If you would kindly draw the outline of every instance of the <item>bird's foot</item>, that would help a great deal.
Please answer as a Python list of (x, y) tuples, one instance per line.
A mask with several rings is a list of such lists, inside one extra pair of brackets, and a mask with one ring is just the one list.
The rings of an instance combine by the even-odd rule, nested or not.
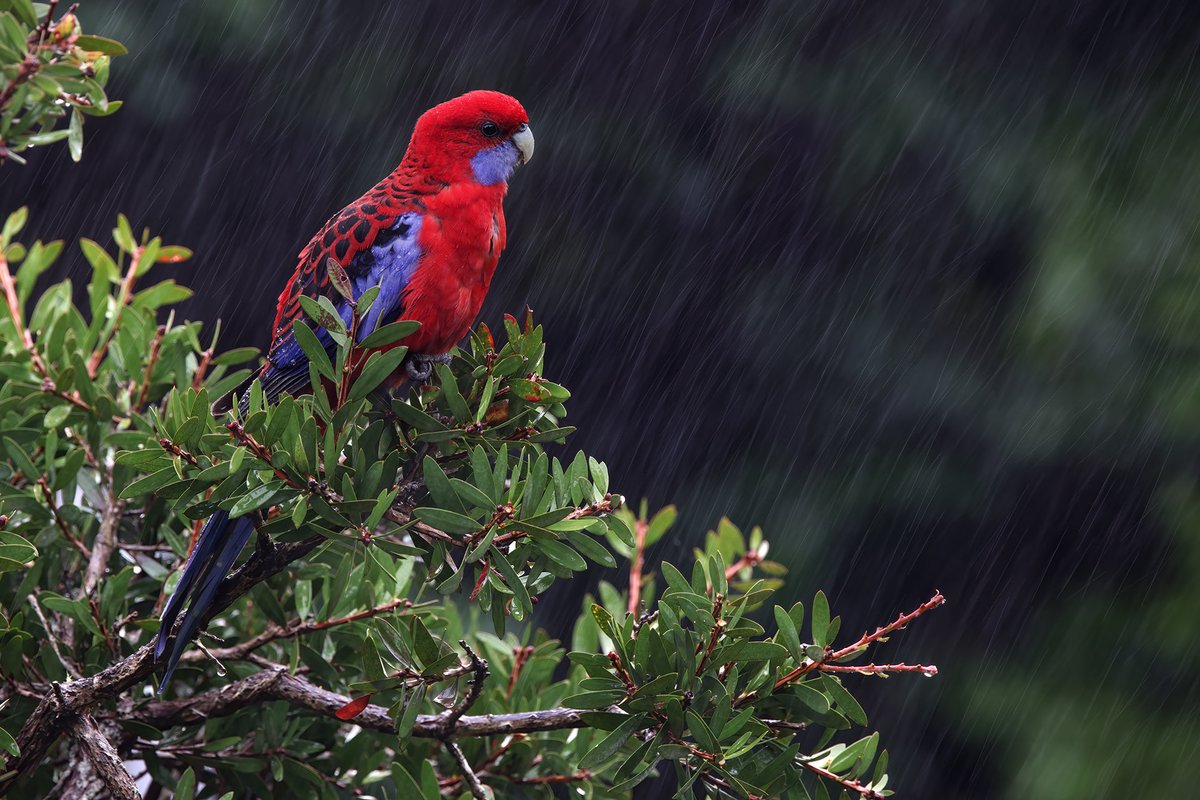
[(425, 381), (431, 377), (434, 363), (449, 364), (451, 360), (450, 354), (410, 354), (405, 360), (404, 364), (405, 370), (411, 379), (418, 381)]

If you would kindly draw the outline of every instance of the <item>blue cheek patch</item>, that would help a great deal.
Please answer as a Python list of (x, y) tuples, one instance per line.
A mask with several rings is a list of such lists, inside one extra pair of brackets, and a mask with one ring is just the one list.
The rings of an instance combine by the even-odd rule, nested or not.
[(477, 183), (484, 186), (494, 185), (507, 181), (519, 161), (519, 151), (513, 142), (507, 140), (491, 148), (481, 150), (471, 160), (471, 165), (474, 177)]

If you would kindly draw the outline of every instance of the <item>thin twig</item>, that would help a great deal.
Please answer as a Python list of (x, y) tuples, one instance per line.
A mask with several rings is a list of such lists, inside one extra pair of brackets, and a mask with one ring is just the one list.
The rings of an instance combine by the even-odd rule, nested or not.
[(148, 398), (153, 370), (159, 360), (160, 347), (166, 332), (166, 325), (160, 325), (156, 330), (155, 336), (151, 343), (150, 351), (142, 381), (133, 404), (133, 409), (142, 408)]
[(93, 594), (104, 574), (113, 551), (117, 545), (117, 532), (125, 504), (125, 500), (117, 499), (111, 468), (108, 472), (108, 503), (101, 516), (99, 530), (93, 542), (93, 547), (82, 585), (81, 596), (87, 597)]
[(470, 789), (473, 798), (477, 800), (488, 800), (489, 795), (480, 782), (465, 755), (457, 743), (452, 739), (447, 739), (442, 742), (447, 750), (451, 754)]
[(628, 613), (635, 616), (640, 614), (640, 598), (644, 559), (645, 541), (649, 526), (647, 521), (639, 519), (635, 524), (635, 551), (630, 561), (628, 584)]
[(441, 723), (448, 736), (452, 732), (458, 721), (476, 701), (482, 692), (483, 685), (490, 673), (488, 663), (484, 660), (469, 646), (465, 640), (460, 640), (460, 644), (468, 656), (472, 674), (466, 694), (449, 709), (440, 716)]
[(928, 676), (934, 676), (938, 674), (938, 668), (934, 665), (910, 664), (892, 664), (840, 665), (825, 663), (819, 669), (824, 672), (836, 672), (883, 676), (889, 673), (918, 672)]
[(66, 659), (61, 651), (54, 631), (49, 624), (35, 594), (29, 594), (27, 597), (44, 629), (48, 640), (55, 655), (67, 674), (77, 679), (82, 677), (80, 673), (71, 662)]
[[(409, 599), (401, 598), (377, 606), (342, 617), (316, 622), (308, 622), (297, 619), (284, 626), (272, 625), (262, 633), (243, 643), (223, 648), (212, 648), (209, 652), (214, 659), (240, 660), (261, 647), (271, 642), (367, 619), (401, 608), (410, 609), (414, 604)], [(182, 656), (182, 661), (198, 661), (208, 657), (204, 654), (190, 651)]]
[(88, 360), (87, 369), (89, 377), (95, 378), (99, 367), (105, 356), (110, 343), (117, 333), (124, 309), (131, 300), (140, 260), (144, 250), (136, 246), (131, 256), (129, 265), (120, 285), (117, 300), (117, 305), (111, 326), (105, 338), (99, 345)]
[(818, 775), (841, 786), (845, 790), (857, 793), (864, 800), (883, 800), (886, 796), (882, 793), (851, 779), (840, 776), (829, 770), (807, 761), (799, 761), (803, 766)]
[[(771, 691), (777, 691), (808, 674), (834, 662), (848, 658), (864, 650), (871, 644), (886, 638), (890, 634), (902, 629), (914, 620), (945, 602), (945, 597), (938, 591), (931, 598), (912, 611), (898, 616), (896, 620), (869, 633), (865, 633), (854, 643), (837, 650), (828, 647), (820, 659), (804, 662), (776, 680)], [(758, 696), (757, 691), (741, 695), (735, 702), (735, 707), (739, 707), (753, 700)]]
[[(20, 302), (14, 281), (4, 254), (0, 251), (0, 287), (4, 292), (8, 308), (17, 336), (30, 356), (35, 370), (44, 378), (49, 374), (34, 344), (32, 333), (23, 325)], [(0, 96), (0, 109), (8, 98)]]
[(91, 552), (83, 542), (76, 537), (63, 517), (54, 498), (54, 494), (44, 476), (37, 479), (37, 484), (57, 526), (69, 543), (86, 558), (91, 559)]

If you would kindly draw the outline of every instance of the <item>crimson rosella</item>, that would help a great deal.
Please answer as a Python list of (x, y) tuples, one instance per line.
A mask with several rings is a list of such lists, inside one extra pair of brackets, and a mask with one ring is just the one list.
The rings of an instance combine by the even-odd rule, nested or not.
[[(515, 98), (493, 91), (474, 91), (431, 108), (418, 119), (403, 160), (389, 176), (329, 220), (300, 253), (298, 265), (279, 296), (271, 346), (259, 378), (267, 403), (283, 394), (304, 391), (309, 385), (308, 360), (291, 332), (292, 324), (302, 315), (299, 296), (328, 296), (348, 323), (352, 309), (331, 284), (325, 265), (330, 257), (345, 269), (356, 297), (378, 285), (379, 295), (358, 327), (360, 340), (382, 325), (400, 319), (420, 321), (419, 330), (392, 346), (406, 345), (410, 354), (401, 369), (415, 380), (428, 378), (432, 361), (446, 361), (448, 351), (466, 335), (482, 304), (507, 237), (502, 203), (512, 171), (531, 158), (535, 146), (525, 110)], [(186, 600), (190, 602), (174, 638), (160, 689), (166, 686), (184, 649), (205, 620), (222, 582), (255, 529), (251, 516), (231, 519), (226, 511), (217, 511), (205, 525), (164, 608), (154, 652), (156, 661), (163, 659), (175, 620)], [(318, 339), (331, 351), (335, 346), (325, 330), (317, 329)]]

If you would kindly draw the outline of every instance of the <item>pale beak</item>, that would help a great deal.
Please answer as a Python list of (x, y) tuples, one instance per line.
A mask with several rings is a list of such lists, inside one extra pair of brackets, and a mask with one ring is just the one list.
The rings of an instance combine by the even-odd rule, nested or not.
[(529, 162), (533, 156), (535, 144), (533, 134), (527, 124), (522, 124), (512, 136), (511, 138), (520, 153), (520, 163), (524, 164)]

